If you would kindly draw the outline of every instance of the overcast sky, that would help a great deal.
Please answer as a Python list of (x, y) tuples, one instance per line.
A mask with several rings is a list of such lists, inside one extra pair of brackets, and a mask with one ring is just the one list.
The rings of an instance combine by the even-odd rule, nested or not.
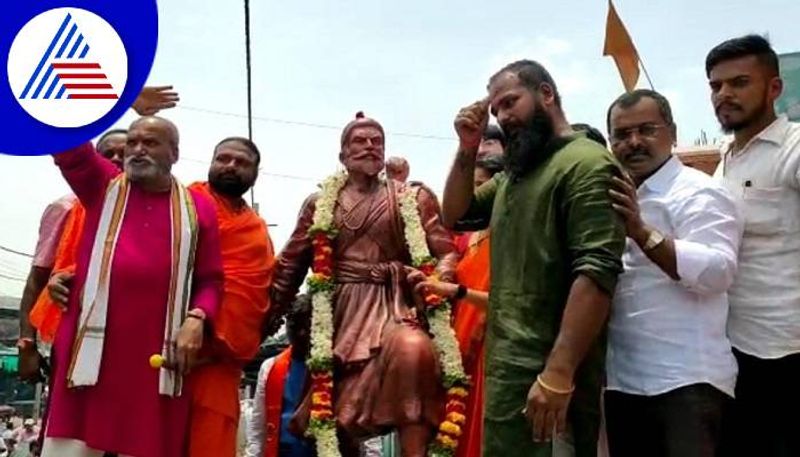
[[(560, 90), (569, 120), (603, 127), (607, 105), (624, 90), (612, 60), (602, 56), (607, 2), (603, 0), (564, 0), (548, 2), (529, 0), (396, 1), (373, 2), (308, 0), (301, 2), (252, 2), (254, 137), (264, 156), (255, 196), (265, 220), (278, 225), (270, 230), (276, 246), (282, 246), (291, 230), (302, 199), (314, 190), (315, 182), (336, 169), (340, 129), (359, 109), (382, 122), (387, 132), (387, 153), (409, 158), (412, 177), (440, 191), (456, 145), (451, 121), (460, 107), (484, 96), (487, 78), (503, 65), (519, 58), (539, 59), (551, 71)], [(159, 46), (149, 84), (173, 84), (181, 94), (181, 107), (162, 113), (177, 124), (181, 133), (181, 159), (174, 172), (184, 183), (204, 179), (214, 143), (228, 135), (246, 135), (243, 6), (238, 1), (187, 0), (159, 1), (160, 21)], [(800, 51), (797, 21), (800, 16), (800, 0), (616, 0), (615, 5), (634, 40), (656, 88), (671, 100), (681, 143), (691, 145), (703, 129), (713, 138), (720, 135), (708, 98), (703, 59), (710, 48), (725, 39), (747, 33), (767, 33), (778, 52)], [(39, 217), (46, 204), (69, 191), (49, 157), (21, 158), (0, 155), (0, 246), (32, 253), (36, 241)], [(30, 259), (0, 251), (0, 294), (20, 295)], [(118, 122), (126, 127), (135, 117), (129, 114)]]

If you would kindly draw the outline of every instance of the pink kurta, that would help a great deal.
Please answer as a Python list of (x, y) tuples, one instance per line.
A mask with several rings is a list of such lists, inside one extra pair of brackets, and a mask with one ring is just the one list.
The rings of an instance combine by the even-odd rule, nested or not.
[[(147, 193), (137, 186), (132, 185), (112, 264), (107, 326), (99, 379), (95, 386), (76, 389), (66, 387), (67, 372), (80, 311), (79, 296), (85, 280), (91, 248), (97, 229), (105, 191), (109, 182), (119, 172), (110, 162), (96, 154), (90, 143), (54, 157), (56, 163), (87, 211), (86, 224), (78, 255), (77, 274), (71, 292), (68, 309), (64, 315), (54, 342), (55, 378), (51, 400), (51, 409), (46, 435), (52, 438), (68, 438), (82, 440), (91, 448), (138, 457), (178, 457), (183, 455), (187, 430), (191, 382), (191, 376), (187, 377), (181, 397), (174, 399), (158, 394), (158, 372), (149, 366), (148, 359), (153, 354), (161, 352), (166, 318), (166, 307), (171, 267), (170, 203), (168, 193)], [(202, 308), (211, 320), (216, 313), (221, 297), (222, 271), (216, 215), (212, 204), (201, 195), (193, 192), (199, 228), (191, 302), (190, 307)]]

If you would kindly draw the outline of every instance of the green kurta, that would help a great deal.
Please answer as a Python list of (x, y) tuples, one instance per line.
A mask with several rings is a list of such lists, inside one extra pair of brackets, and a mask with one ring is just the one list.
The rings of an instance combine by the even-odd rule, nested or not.
[[(551, 456), (551, 444), (533, 444), (531, 427), (521, 412), (525, 406), (528, 390), (543, 368), (559, 332), (562, 316), (571, 286), (578, 274), (588, 276), (612, 295), (618, 275), (622, 270), (621, 257), (624, 248), (625, 234), (622, 222), (613, 209), (609, 193), (612, 177), (620, 174), (619, 165), (610, 153), (597, 144), (577, 134), (559, 149), (542, 159), (534, 169), (514, 183), (503, 172), (478, 189), (468, 212), (462, 220), (475, 227), (475, 222), (491, 218), (492, 243), (490, 299), (486, 341), (485, 412), (484, 457), (523, 457)], [(575, 377), (576, 389), (570, 405), (569, 421), (577, 457), (595, 457), (600, 418), (599, 403), (605, 356), (605, 331), (586, 356)]]

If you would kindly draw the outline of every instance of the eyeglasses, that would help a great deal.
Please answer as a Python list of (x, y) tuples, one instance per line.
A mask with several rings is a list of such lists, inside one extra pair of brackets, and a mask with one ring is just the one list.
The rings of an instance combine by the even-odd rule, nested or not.
[(666, 124), (658, 124), (647, 123), (636, 126), (622, 129), (614, 129), (611, 134), (611, 139), (613, 143), (620, 143), (629, 140), (634, 133), (636, 133), (640, 136), (650, 139), (654, 139), (660, 130), (670, 126)]

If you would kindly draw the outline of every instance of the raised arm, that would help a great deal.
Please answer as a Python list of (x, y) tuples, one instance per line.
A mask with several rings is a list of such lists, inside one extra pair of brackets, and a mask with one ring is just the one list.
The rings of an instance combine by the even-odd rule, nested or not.
[(488, 121), (488, 106), (486, 100), (482, 100), (460, 110), (455, 120), (454, 126), (459, 138), (459, 147), (453, 164), (447, 178), (443, 198), (443, 222), (449, 228), (454, 227), (459, 220), (468, 213), (474, 192), (473, 184), (476, 157), (483, 133)]
[(72, 149), (54, 155), (54, 162), (60, 169), (62, 174), (73, 191), (84, 206), (91, 207), (102, 203), (109, 182), (121, 172), (108, 160), (99, 155), (91, 143), (87, 142)]

